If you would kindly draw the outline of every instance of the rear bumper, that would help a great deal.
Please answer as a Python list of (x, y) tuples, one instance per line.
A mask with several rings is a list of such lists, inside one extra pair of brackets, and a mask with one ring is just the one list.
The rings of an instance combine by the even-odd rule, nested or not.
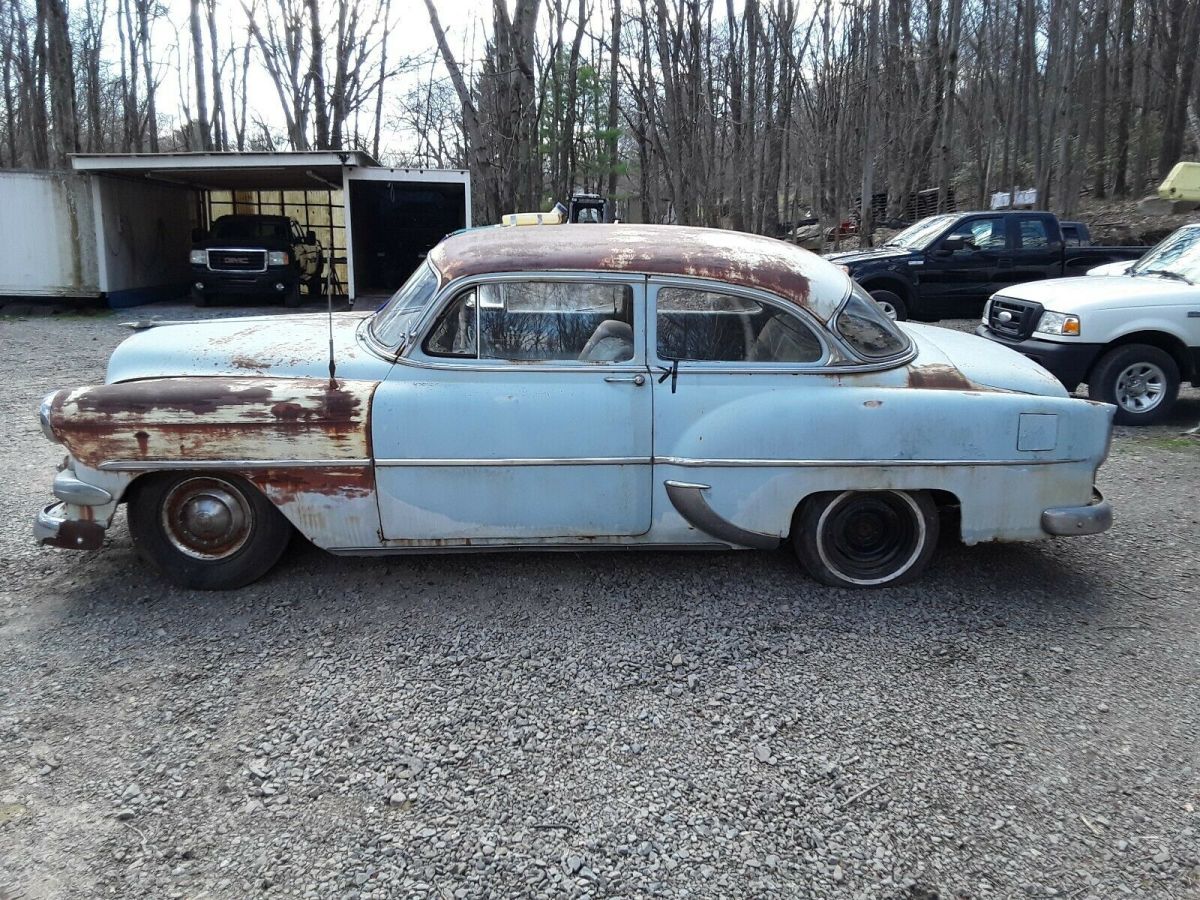
[(37, 514), (34, 525), (34, 537), (40, 545), (69, 549), (92, 551), (101, 549), (106, 527), (94, 521), (66, 519), (67, 503), (59, 501), (48, 505)]
[(1022, 340), (1009, 340), (999, 337), (986, 326), (981, 324), (976, 329), (975, 334), (1018, 352), (1042, 366), (1057, 378), (1068, 391), (1073, 391), (1084, 381), (1093, 363), (1105, 345), (1046, 341), (1033, 338)]
[(1093, 500), (1086, 506), (1053, 508), (1043, 511), (1041, 518), (1041, 527), (1047, 534), (1059, 536), (1073, 536), (1099, 534), (1109, 529), (1112, 524), (1112, 507), (1102, 496), (1098, 490), (1093, 490)]

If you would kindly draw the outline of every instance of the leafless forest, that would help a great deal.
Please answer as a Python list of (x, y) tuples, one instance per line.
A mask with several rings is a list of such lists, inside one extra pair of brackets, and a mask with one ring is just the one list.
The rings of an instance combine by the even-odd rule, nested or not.
[[(1083, 196), (1139, 196), (1200, 143), (1200, 0), (741, 0), (499, 0), (477, 21), (450, 20), (434, 0), (193, 0), (179, 9), (154, 0), (0, 0), (4, 91), (0, 161), (5, 167), (56, 168), (70, 152), (361, 148), (391, 163), (471, 168), (478, 221), (494, 221), (502, 211), (540, 208), (578, 188), (618, 197), (624, 215), (643, 220), (718, 225), (773, 234), (807, 213), (845, 217), (863, 196), (887, 196), (886, 218), (901, 217), (914, 190), (932, 190), (939, 204), (982, 205), (993, 191), (1036, 186), (1042, 205), (1070, 214)], [(397, 32), (428, 34), (428, 51), (404, 56), (393, 51)], [(272, 88), (269, 105), (250, 86), (258, 81)]]

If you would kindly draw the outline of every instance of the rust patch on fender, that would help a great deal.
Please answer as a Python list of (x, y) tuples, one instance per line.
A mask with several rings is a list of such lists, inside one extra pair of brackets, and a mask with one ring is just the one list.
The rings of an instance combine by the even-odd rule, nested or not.
[(445, 281), (472, 275), (521, 271), (603, 271), (705, 278), (742, 286), (763, 289), (800, 306), (809, 306), (810, 280), (806, 272), (814, 266), (814, 256), (794, 245), (768, 237), (715, 229), (669, 226), (621, 224), (613, 225), (490, 228), (469, 230), (449, 237), (430, 252), (430, 259)]
[(52, 423), (75, 457), (87, 465), (124, 460), (327, 459), (331, 461), (370, 458), (369, 403), (377, 382), (251, 377), (188, 377), (154, 379), (78, 389), (57, 397), (51, 415)]
[(910, 366), (908, 370), (907, 385), (912, 388), (936, 390), (977, 391), (981, 388), (969, 380), (955, 367), (945, 364), (930, 364), (923, 366)]
[(278, 506), (305, 500), (305, 496), (318, 495), (348, 499), (370, 497), (375, 491), (374, 467), (369, 465), (358, 467), (331, 467), (278, 468), (242, 471), (241, 475), (261, 489)]

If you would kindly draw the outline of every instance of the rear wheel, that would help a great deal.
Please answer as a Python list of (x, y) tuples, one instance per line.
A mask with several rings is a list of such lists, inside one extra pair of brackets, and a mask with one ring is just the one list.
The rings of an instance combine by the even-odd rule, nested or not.
[(1125, 425), (1144, 425), (1158, 423), (1168, 414), (1177, 397), (1180, 384), (1179, 366), (1168, 352), (1152, 345), (1129, 344), (1116, 347), (1101, 357), (1088, 377), (1088, 392), (1091, 399), (1113, 404), (1117, 407), (1115, 423)]
[(794, 550), (807, 571), (818, 581), (839, 587), (880, 587), (900, 584), (916, 578), (927, 566), (936, 548), (939, 534), (939, 519), (936, 506), (926, 492), (882, 491), (846, 491), (814, 495), (806, 500), (796, 517), (792, 537)]
[(870, 290), (870, 295), (882, 309), (887, 316), (894, 320), (905, 321), (908, 317), (907, 306), (902, 298), (894, 292), (886, 290)]
[(259, 578), (276, 564), (291, 536), (291, 526), (265, 496), (239, 477), (220, 474), (206, 474), (155, 474), (137, 482), (129, 503), (128, 524), (136, 547), (166, 578), (183, 587), (207, 590), (237, 589)]

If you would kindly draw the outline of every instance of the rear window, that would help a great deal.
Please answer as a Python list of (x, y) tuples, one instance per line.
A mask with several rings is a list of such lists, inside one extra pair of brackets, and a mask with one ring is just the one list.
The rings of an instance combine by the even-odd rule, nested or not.
[(287, 221), (267, 220), (252, 218), (233, 218), (225, 217), (217, 220), (213, 225), (212, 237), (223, 240), (277, 240), (286, 241), (290, 240), (290, 226)]
[(880, 361), (897, 357), (908, 351), (911, 346), (910, 340), (857, 283), (853, 283), (851, 294), (835, 318), (834, 323), (835, 330), (859, 356), (871, 361)]

